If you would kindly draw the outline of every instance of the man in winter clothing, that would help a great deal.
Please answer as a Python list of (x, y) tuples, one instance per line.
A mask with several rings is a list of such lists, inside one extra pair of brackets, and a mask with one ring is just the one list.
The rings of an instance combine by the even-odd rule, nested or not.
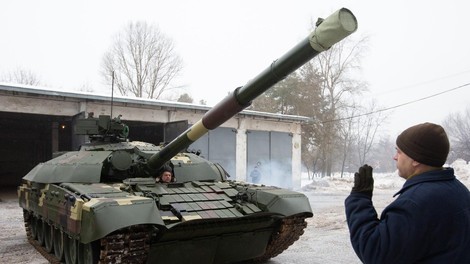
[(449, 141), (445, 132), (441, 126), (430, 123), (423, 123), (409, 128), (402, 132), (396, 140), (397, 152), (393, 159), (397, 162), (398, 175), (406, 180), (402, 188), (395, 196), (399, 195), (397, 199), (384, 209), (379, 219), (372, 203), (373, 182), (371, 166), (363, 165), (355, 175), (354, 186), (350, 194), (345, 201), (345, 208), (352, 246), (363, 263), (470, 263), (470, 191), (455, 177), (453, 168), (443, 168), (449, 151)]

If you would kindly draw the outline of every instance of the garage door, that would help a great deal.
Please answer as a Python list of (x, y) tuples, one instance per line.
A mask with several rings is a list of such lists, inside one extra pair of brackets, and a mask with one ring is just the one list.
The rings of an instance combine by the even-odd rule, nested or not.
[(236, 154), (236, 129), (220, 127), (213, 130), (211, 130), (205, 135), (189, 146), (188, 150), (197, 151), (201, 151), (201, 155), (207, 159), (215, 163), (219, 163), (228, 173), (232, 177), (228, 179), (235, 180), (235, 176), (236, 166), (235, 162)]
[[(259, 181), (259, 183), (287, 188), (292, 187), (292, 134), (288, 133), (269, 131), (259, 131), (249, 130), (247, 133), (247, 176), (246, 181), (253, 182)], [(255, 179), (257, 174), (259, 174), (259, 180)]]

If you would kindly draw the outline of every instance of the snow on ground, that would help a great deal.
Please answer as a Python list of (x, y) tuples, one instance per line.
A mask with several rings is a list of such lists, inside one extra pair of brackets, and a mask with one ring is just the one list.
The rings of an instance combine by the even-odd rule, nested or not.
[[(301, 181), (302, 191), (305, 192), (311, 191), (322, 192), (330, 192), (333, 190), (343, 191), (347, 190), (350, 191), (354, 181), (354, 173), (345, 173), (342, 178), (339, 174), (327, 177), (308, 179), (308, 175), (303, 172)], [(373, 173), (374, 181), (374, 190), (379, 189), (396, 189), (397, 192), (401, 188), (405, 181), (405, 180), (398, 176), (398, 172), (396, 171), (392, 173)], [(462, 159), (458, 159), (449, 166), (455, 169), (454, 170), (456, 177), (469, 188), (470, 186), (470, 164)]]

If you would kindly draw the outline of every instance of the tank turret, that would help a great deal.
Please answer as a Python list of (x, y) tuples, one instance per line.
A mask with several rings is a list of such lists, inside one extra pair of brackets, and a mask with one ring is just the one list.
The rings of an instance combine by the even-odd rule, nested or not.
[(86, 119), (78, 119), (75, 128), (75, 135), (88, 135), (90, 141), (113, 142), (121, 142), (126, 140), (128, 136), (129, 132), (129, 127), (120, 121), (121, 115), (117, 117), (112, 119), (109, 115), (101, 115), (97, 118), (94, 117), (94, 113), (91, 111)]
[[(75, 132), (79, 135), (87, 135), (91, 141), (82, 145), (79, 150), (67, 152), (35, 166), (23, 179), (23, 184), (18, 187), (19, 205), (23, 208), (26, 233), (29, 242), (52, 263), (232, 263), (265, 261), (280, 254), (297, 240), (303, 233), (307, 225), (306, 219), (313, 216), (310, 203), (304, 194), (274, 186), (228, 180), (222, 167), (193, 153), (183, 152), (188, 146), (209, 131), (218, 127), (248, 106), (254, 99), (319, 53), (327, 49), (356, 30), (357, 24), (355, 17), (349, 10), (343, 8), (324, 20), (319, 20), (313, 33), (245, 85), (240, 87), (205, 114), (203, 118), (164, 147), (127, 139), (129, 129), (120, 119), (102, 115), (97, 118), (90, 114), (87, 118), (77, 120)], [(158, 181), (159, 176), (163, 177), (163, 171), (166, 179), (172, 173), (170, 181)]]
[(336, 43), (353, 33), (357, 28), (357, 22), (355, 17), (348, 9), (342, 8), (327, 18), (317, 20), (316, 29), (306, 38), (280, 58), (274, 61), (271, 65), (245, 85), (236, 89), (228, 96), (209, 111), (196, 123), (166, 146), (159, 152), (153, 155), (148, 162), (148, 166), (152, 168), (158, 168), (178, 153), (186, 148), (209, 131), (218, 127), (226, 121), (250, 105), (252, 101), (267, 90), (303, 65), (321, 52), (327, 50)]

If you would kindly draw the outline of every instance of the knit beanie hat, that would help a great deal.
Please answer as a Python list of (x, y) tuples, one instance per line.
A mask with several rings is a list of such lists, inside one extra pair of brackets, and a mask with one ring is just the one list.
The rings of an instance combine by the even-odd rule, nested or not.
[(435, 167), (441, 167), (446, 161), (449, 150), (449, 141), (445, 131), (440, 125), (427, 122), (413, 126), (405, 130), (397, 137), (396, 144), (398, 148), (411, 158), (416, 161), (423, 164)]

